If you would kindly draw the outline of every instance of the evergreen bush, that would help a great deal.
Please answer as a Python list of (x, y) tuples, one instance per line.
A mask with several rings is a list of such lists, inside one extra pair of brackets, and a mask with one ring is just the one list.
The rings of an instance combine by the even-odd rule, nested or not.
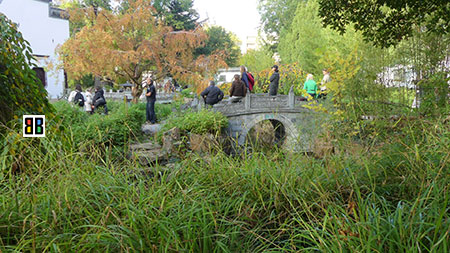
[(33, 62), (33, 54), (29, 44), (23, 37), (21, 33), (17, 30), (17, 25), (12, 22), (4, 15), (0, 13), (0, 81), (1, 85), (0, 94), (0, 124), (5, 124), (14, 119), (19, 119), (25, 114), (49, 114), (53, 110), (47, 98), (47, 92), (36, 75), (32, 68), (36, 66)]

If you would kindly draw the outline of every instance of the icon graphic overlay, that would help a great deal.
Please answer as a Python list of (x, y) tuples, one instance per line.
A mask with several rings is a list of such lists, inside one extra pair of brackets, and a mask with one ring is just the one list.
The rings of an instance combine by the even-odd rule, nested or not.
[(23, 118), (23, 137), (45, 137), (45, 115), (24, 115)]

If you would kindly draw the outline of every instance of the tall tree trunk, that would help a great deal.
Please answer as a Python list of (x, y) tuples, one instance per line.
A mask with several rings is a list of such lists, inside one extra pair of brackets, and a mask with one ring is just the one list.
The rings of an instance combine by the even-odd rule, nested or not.
[(131, 93), (133, 97), (132, 102), (136, 104), (139, 102), (139, 98), (142, 94), (143, 90), (142, 85), (134, 83), (133, 84), (132, 91)]

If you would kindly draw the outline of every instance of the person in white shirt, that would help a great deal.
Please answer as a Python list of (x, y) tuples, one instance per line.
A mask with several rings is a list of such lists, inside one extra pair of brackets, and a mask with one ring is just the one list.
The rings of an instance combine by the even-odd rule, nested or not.
[(322, 98), (325, 99), (327, 94), (327, 90), (326, 83), (330, 82), (331, 80), (329, 71), (327, 69), (323, 69), (322, 71), (323, 75), (323, 78), (321, 82), (320, 89), (320, 93), (318, 97), (318, 98)]
[(78, 91), (74, 90), (72, 91), (71, 91), (69, 95), (68, 100), (69, 103), (73, 103), (74, 101), (75, 95), (78, 93), (76, 92)]
[(85, 93), (84, 92), (85, 102), (84, 107), (86, 112), (90, 114), (92, 114), (92, 103), (93, 97), (91, 91), (91, 89), (87, 89)]

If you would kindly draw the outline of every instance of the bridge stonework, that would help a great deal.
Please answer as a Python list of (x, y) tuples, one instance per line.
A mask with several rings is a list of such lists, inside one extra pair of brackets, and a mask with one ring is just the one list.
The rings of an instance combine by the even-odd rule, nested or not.
[[(229, 120), (229, 124), (227, 131), (228, 135), (236, 139), (239, 145), (244, 145), (247, 139), (247, 135), (252, 128), (261, 121), (269, 120), (275, 128), (275, 137), (280, 140), (283, 147), (294, 151), (309, 152), (313, 150), (314, 141), (320, 130), (318, 113), (303, 106), (310, 102), (302, 101), (300, 97), (295, 97), (292, 91), (287, 95), (270, 96), (267, 94), (249, 94), (239, 102), (233, 103), (225, 100), (213, 106), (213, 110), (223, 113)], [(203, 107), (203, 103), (196, 100), (193, 104), (199, 109)]]

